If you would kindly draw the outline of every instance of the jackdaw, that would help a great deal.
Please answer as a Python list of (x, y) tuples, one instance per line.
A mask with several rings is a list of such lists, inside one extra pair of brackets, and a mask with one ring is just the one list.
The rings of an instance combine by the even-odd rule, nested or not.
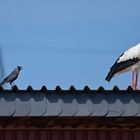
[[(11, 73), (11, 74), (6, 77), (0, 84), (1, 86), (6, 83), (10, 83), (11, 86), (13, 86), (16, 84), (12, 81), (15, 81), (16, 80), (18, 76), (20, 71), (22, 68), (21, 66), (17, 66)], [(12, 84), (13, 84), (14, 85), (12, 85)]]

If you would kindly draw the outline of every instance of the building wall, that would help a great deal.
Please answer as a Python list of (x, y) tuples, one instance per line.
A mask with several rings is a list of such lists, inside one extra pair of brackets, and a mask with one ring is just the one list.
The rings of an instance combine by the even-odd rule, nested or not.
[(67, 130), (1, 130), (0, 133), (0, 140), (140, 140), (140, 130), (109, 130), (111, 131), (103, 130)]

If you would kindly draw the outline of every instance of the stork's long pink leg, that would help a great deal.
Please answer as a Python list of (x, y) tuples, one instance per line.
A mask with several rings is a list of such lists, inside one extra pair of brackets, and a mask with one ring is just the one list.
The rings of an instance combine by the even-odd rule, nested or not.
[(136, 72), (136, 78), (135, 85), (135, 89), (138, 89), (138, 72)]
[(134, 79), (134, 73), (135, 75), (134, 70), (132, 70), (132, 81), (131, 85), (134, 90), (135, 86)]

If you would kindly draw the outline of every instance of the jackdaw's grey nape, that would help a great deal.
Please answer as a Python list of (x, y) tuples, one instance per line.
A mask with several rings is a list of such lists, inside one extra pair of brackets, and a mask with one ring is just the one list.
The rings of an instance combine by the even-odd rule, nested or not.
[[(12, 81), (15, 81), (16, 80), (18, 76), (20, 71), (22, 68), (21, 66), (17, 66), (10, 74), (10, 75), (7, 76), (0, 84), (1, 86), (5, 84), (6, 83), (10, 83), (11, 86), (13, 86), (16, 84)], [(14, 85), (12, 85), (12, 84), (13, 84)]]

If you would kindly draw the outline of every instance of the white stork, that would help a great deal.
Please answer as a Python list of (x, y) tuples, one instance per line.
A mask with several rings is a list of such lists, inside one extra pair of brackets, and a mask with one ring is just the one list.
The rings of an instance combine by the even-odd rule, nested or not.
[(140, 43), (135, 46), (131, 48), (130, 48), (123, 53), (116, 61), (112, 67), (111, 67), (109, 72), (106, 78), (107, 81), (109, 82), (112, 78), (113, 77), (117, 75), (128, 71), (132, 71), (132, 80), (131, 84), (133, 89), (138, 89), (138, 75), (140, 68)]

